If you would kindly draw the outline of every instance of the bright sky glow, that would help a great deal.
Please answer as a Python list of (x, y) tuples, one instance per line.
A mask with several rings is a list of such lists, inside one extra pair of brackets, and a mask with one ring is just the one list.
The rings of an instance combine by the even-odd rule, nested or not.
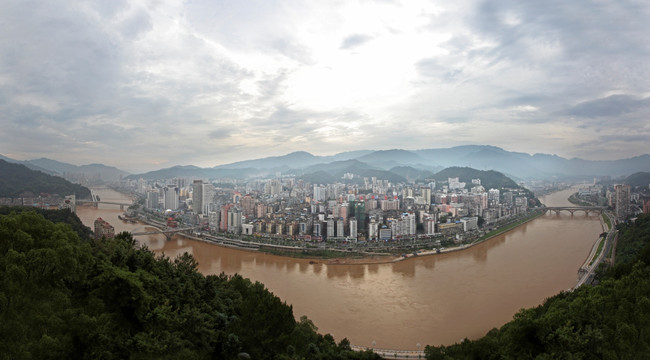
[(0, 122), (0, 154), (20, 160), (46, 157), (75, 164), (102, 163), (137, 172), (183, 164), (210, 166), (259, 157), (281, 155), (300, 150), (322, 155), (361, 149), (425, 149), (470, 144), (486, 144), (528, 153), (545, 153), (596, 160), (626, 158), (650, 152), (650, 130), (650, 4), (636, 1), (440, 1), (359, 0), (334, 2), (266, 1), (109, 1), (89, 2), (8, 0), (0, 3)]

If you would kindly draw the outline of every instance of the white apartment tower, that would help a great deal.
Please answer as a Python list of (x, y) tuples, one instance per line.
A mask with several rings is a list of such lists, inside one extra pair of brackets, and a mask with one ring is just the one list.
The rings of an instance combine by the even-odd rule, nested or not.
[(349, 222), (350, 234), (350, 238), (355, 239), (357, 238), (357, 221), (355, 218), (351, 218)]
[(170, 185), (168, 185), (164, 190), (164, 195), (165, 209), (169, 209), (174, 210), (178, 209), (179, 205), (179, 190), (176, 186)]

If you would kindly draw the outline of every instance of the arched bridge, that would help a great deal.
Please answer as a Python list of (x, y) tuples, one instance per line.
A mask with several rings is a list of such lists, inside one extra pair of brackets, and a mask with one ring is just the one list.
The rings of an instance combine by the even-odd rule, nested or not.
[(596, 206), (566, 206), (564, 207), (544, 207), (542, 210), (545, 212), (553, 211), (558, 214), (563, 211), (568, 211), (572, 215), (576, 212), (584, 212), (586, 216), (592, 213), (602, 214), (605, 211), (606, 207)]
[(131, 234), (132, 236), (147, 235), (163, 234), (170, 241), (174, 234), (185, 231), (192, 230), (194, 229), (190, 227), (184, 228), (172, 228), (162, 229), (154, 227), (148, 224), (147, 227), (155, 228), (157, 230), (148, 231), (144, 231), (144, 227), (135, 229), (134, 230), (142, 229), (142, 231), (132, 231)]

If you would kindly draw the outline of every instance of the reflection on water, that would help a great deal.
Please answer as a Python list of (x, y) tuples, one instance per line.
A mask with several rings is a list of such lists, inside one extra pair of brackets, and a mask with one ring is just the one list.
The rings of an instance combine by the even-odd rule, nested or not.
[[(578, 270), (602, 230), (597, 216), (574, 215), (550, 213), (493, 239), (463, 251), (415, 258), (395, 263), (360, 265), (332, 265), (220, 247), (175, 236), (170, 242), (161, 235), (142, 237), (137, 239), (153, 250), (173, 258), (187, 251), (198, 260), (200, 271), (206, 274), (237, 273), (263, 283), (268, 289), (293, 306), (295, 316), (307, 315), (318, 327), (320, 332), (333, 334), (337, 340), (347, 337), (354, 345), (369, 346), (375, 341), (377, 347), (415, 349), (415, 344), (450, 344), (466, 337), (476, 338), (510, 320), (519, 309), (540, 304), (545, 298), (572, 287), (576, 283)], [(120, 210), (84, 208), (78, 211), (84, 223), (89, 224), (100, 214), (112, 224), (127, 228), (134, 225), (121, 223), (117, 218)], [(553, 194), (542, 199), (549, 206), (560, 206), (571, 190), (560, 194)]]

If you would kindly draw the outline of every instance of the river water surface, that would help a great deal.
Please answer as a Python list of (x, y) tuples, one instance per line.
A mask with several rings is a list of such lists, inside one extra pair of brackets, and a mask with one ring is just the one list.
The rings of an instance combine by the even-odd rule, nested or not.
[[(451, 344), (466, 338), (477, 338), (509, 321), (519, 309), (539, 305), (546, 298), (576, 285), (578, 272), (602, 230), (598, 215), (587, 216), (579, 212), (574, 215), (550, 213), (466, 250), (450, 253), (418, 257), (395, 263), (363, 265), (340, 265), (312, 264), (308, 261), (225, 248), (176, 236), (169, 242), (161, 235), (137, 237), (153, 251), (173, 258), (184, 252), (192, 254), (198, 261), (200, 271), (205, 274), (239, 274), (262, 283), (271, 291), (293, 307), (295, 317), (306, 315), (316, 324), (320, 333), (330, 333), (338, 340), (347, 337), (353, 345), (392, 349), (416, 350), (427, 345)], [(76, 208), (78, 215), (88, 227), (100, 216), (116, 227), (116, 232), (142, 228), (142, 225), (125, 223), (116, 218), (121, 212), (117, 206), (102, 205), (98, 208), (86, 206)], [(548, 206), (572, 206), (566, 199), (575, 191), (570, 189), (539, 198)], [(108, 189), (95, 189), (103, 201), (128, 201), (126, 196)]]

